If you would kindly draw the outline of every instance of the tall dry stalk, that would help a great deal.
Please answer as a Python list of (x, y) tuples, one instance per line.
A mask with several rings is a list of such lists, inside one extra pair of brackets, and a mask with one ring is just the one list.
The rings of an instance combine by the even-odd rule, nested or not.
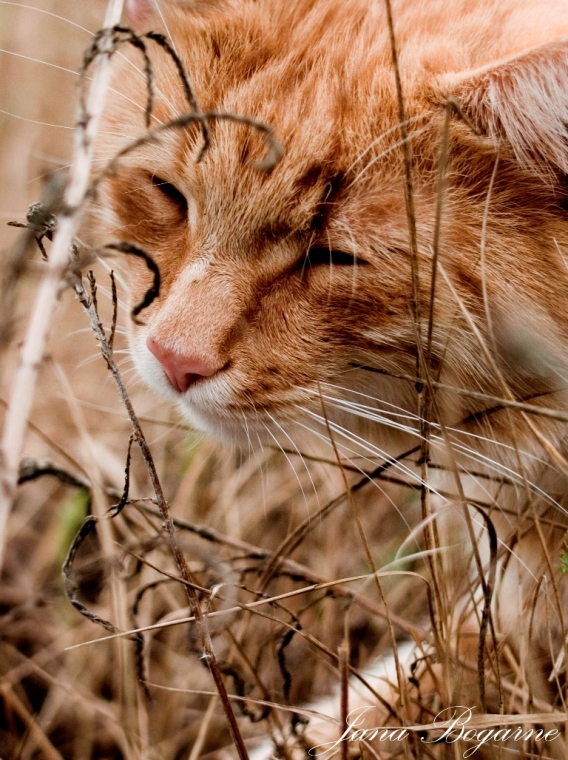
[[(42, 281), (39, 287), (35, 305), (29, 323), (10, 394), (0, 449), (0, 569), (3, 564), (6, 537), (7, 521), (14, 499), (27, 424), (34, 397), (35, 388), (60, 290), (61, 280), (67, 270), (72, 242), (81, 222), (85, 206), (84, 202), (89, 183), (93, 155), (110, 76), (110, 40), (101, 42), (101, 49), (108, 52), (97, 57), (94, 65), (93, 80), (89, 92), (86, 114), (80, 113), (80, 122), (75, 135), (74, 156), (63, 198), (63, 211)], [(120, 22), (124, 0), (109, 0), (104, 20), (104, 28), (109, 29)]]

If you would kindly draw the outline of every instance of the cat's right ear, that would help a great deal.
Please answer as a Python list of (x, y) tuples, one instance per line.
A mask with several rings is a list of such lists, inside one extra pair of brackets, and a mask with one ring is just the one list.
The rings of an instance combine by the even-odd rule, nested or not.
[(445, 76), (441, 82), (442, 99), (452, 97), (479, 132), (497, 141), (504, 141), (510, 145), (520, 164), (539, 173), (547, 173), (550, 168), (568, 173), (568, 39), (559, 39), (479, 70), (459, 75)]

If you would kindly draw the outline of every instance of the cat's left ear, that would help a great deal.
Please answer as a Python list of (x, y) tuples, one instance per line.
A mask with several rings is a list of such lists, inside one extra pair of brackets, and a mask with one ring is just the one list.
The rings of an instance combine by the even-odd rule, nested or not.
[(533, 49), (490, 66), (462, 75), (445, 76), (440, 83), (444, 97), (453, 97), (480, 132), (494, 139), (502, 139), (510, 144), (518, 161), (523, 165), (539, 171), (554, 167), (568, 174), (568, 39), (561, 39)]

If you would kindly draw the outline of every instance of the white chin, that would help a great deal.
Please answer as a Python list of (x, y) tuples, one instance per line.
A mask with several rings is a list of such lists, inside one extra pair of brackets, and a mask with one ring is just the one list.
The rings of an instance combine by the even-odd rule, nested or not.
[(245, 428), (243, 424), (239, 424), (227, 417), (222, 417), (205, 412), (197, 408), (182, 397), (177, 396), (177, 407), (179, 412), (182, 416), (194, 429), (213, 437), (225, 443), (241, 444), (247, 441)]

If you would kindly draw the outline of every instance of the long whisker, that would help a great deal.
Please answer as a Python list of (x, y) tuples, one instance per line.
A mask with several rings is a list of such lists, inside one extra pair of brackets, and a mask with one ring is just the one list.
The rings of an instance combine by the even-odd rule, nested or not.
[[(474, 462), (484, 464), (496, 471), (504, 474), (513, 480), (515, 485), (520, 486), (524, 484), (530, 487), (531, 491), (544, 498), (550, 505), (560, 509), (563, 513), (568, 514), (568, 510), (561, 505), (546, 492), (533, 482), (522, 477), (519, 473), (500, 462), (492, 459), (475, 449), (463, 445), (458, 442), (454, 442), (455, 448), (461, 451), (463, 455), (473, 460)], [(442, 443), (442, 439), (438, 440)]]
[[(480, 456), (478, 450), (467, 447), (460, 439), (466, 436), (499, 447), (512, 453), (516, 451), (537, 463), (551, 467), (550, 463), (543, 459), (539, 455), (532, 452), (521, 450), (495, 438), (481, 435), (472, 431), (464, 430), (458, 427), (447, 426), (447, 430), (452, 433), (451, 439), (455, 441), (473, 456)], [(365, 411), (369, 410), (369, 418), (377, 414), (375, 409), (343, 399), (328, 398), (340, 405), (343, 410), (350, 411), (361, 416), (365, 416)], [(404, 410), (400, 407), (364, 393), (330, 383), (324, 383), (340, 390), (371, 399), (388, 406), (405, 411), (402, 417), (418, 420), (417, 416)], [(498, 461), (485, 457), (481, 461), (487, 465), (493, 465), (497, 467), (503, 467)], [(380, 415), (396, 416), (396, 413), (381, 410)], [(431, 422), (431, 429), (440, 429), (436, 423)], [(382, 417), (376, 420), (387, 424)], [(438, 443), (443, 444), (442, 439), (438, 437)], [(515, 473), (518, 483), (519, 475)], [(514, 472), (508, 469), (508, 473)]]
[[(355, 470), (368, 479), (371, 484), (380, 491), (381, 495), (387, 499), (410, 532), (411, 528), (404, 514), (396, 503), (388, 493), (382, 487), (379, 482), (357, 464), (354, 459), (342, 454), (345, 459), (354, 471)], [(334, 447), (326, 434), (320, 433), (296, 419), (294, 422), (307, 431), (332, 448)], [(354, 453), (352, 449), (350, 449), (343, 444), (337, 442), (338, 448)], [(371, 460), (364, 458), (369, 464), (376, 465), (376, 463)]]
[[(400, 123), (397, 123), (382, 133), (368, 144), (367, 146), (348, 168), (346, 172), (347, 176), (351, 172), (356, 165), (358, 163), (381, 141), (394, 132), (400, 132)], [(416, 116), (406, 119), (405, 124), (409, 125), (424, 118), (421, 114)]]
[[(31, 56), (2, 48), (0, 48), (0, 53), (2, 53), (26, 60), (31, 62), (40, 64), (47, 67), (56, 69), (75, 76), (79, 77), (79, 72), (54, 63), (35, 58)], [(141, 111), (145, 112), (145, 107), (135, 101), (122, 92), (115, 89), (109, 86), (108, 90), (122, 98)], [(164, 123), (152, 114), (152, 117), (159, 125)], [(92, 81), (92, 77), (84, 77), (88, 81)]]
[[(456, 447), (460, 449), (464, 454), (478, 463), (489, 465), (515, 479), (519, 485), (525, 482), (519, 475), (509, 468), (484, 456), (478, 451), (457, 442)], [(330, 422), (330, 426), (334, 424), (336, 432), (355, 443), (359, 445), (363, 444), (367, 446), (367, 451), (378, 451), (376, 447), (351, 433), (335, 423)], [(446, 500), (445, 496), (441, 494), (429, 483), (425, 482), (401, 463), (398, 467), (407, 477), (410, 475), (417, 483), (426, 487), (440, 498)], [(529, 481), (528, 484), (534, 492), (543, 497), (548, 503), (564, 512), (567, 512), (559, 503), (535, 484)], [(441, 436), (432, 436), (432, 446), (438, 445), (442, 450), (446, 444)], [(315, 413), (302, 407), (297, 407), (301, 409), (322, 424), (322, 418)], [(386, 453), (380, 451), (379, 456), (384, 457)], [(493, 497), (488, 494), (492, 502), (496, 504)]]
[[(336, 433), (370, 453), (372, 453), (375, 457), (379, 457), (383, 460), (391, 458), (384, 451), (352, 432), (346, 429), (337, 423), (329, 420), (330, 428)], [(396, 462), (393, 466), (403, 472), (405, 476), (415, 480), (418, 484), (428, 486), (431, 491), (442, 498), (430, 484), (424, 483), (417, 474), (401, 462)], [(312, 418), (320, 424), (325, 426), (325, 421), (323, 417), (309, 409), (297, 404), (297, 408)], [(415, 437), (420, 438), (417, 432)], [(339, 441), (337, 445), (341, 445)]]
[(276, 443), (277, 447), (281, 450), (294, 474), (299, 486), (305, 505), (307, 513), (309, 517), (310, 511), (306, 494), (303, 485), (299, 476), (289, 456), (278, 440), (274, 435), (267, 424), (263, 422), (264, 427), (268, 433)]
[(178, 51), (176, 47), (174, 38), (171, 34), (165, 18), (162, 11), (161, 4), (158, 0), (153, 0), (153, 2), (159, 15), (161, 21), (171, 43), (173, 50), (179, 55)]
[(2, 114), (18, 120), (37, 125), (47, 127), (70, 130), (72, 131), (76, 130), (74, 126), (63, 125), (59, 124), (54, 124), (33, 119), (22, 116), (8, 111), (0, 108), (0, 114)]
[(33, 6), (31, 6), (10, 0), (0, 0), (0, 5), (16, 6), (18, 8), (35, 11), (35, 12), (50, 16), (64, 22), (66, 24), (74, 27), (92, 36), (92, 32), (88, 29), (78, 24), (63, 16), (44, 9)]
[[(263, 468), (263, 464), (261, 461), (260, 471), (262, 494), (263, 508), (265, 519), (268, 513), (267, 507), (265, 474)], [(253, 399), (249, 397), (249, 402), (258, 422), (260, 422), (260, 418)], [(261, 450), (264, 455), (265, 449), (260, 435), (257, 429), (256, 434), (259, 444)], [(246, 427), (248, 435), (248, 423)], [(246, 418), (244, 412), (242, 416)]]
[[(335, 384), (329, 381), (321, 381), (321, 385), (333, 388), (374, 401), (378, 402), (382, 405), (389, 407), (403, 413), (409, 419), (414, 419), (419, 422), (419, 416), (410, 412), (405, 408), (371, 395), (355, 389)], [(345, 399), (341, 399), (346, 403), (349, 402)], [(308, 392), (314, 393), (314, 391), (310, 391), (307, 388)], [(389, 413), (385, 411), (382, 413)]]
[[(290, 442), (298, 455), (306, 471), (314, 492), (318, 506), (320, 506), (319, 495), (312, 477), (311, 472), (302, 454), (291, 437), (285, 430), (282, 425), (277, 422), (271, 414), (267, 410), (266, 414)], [(284, 448), (280, 447), (283, 452), (284, 452)]]

